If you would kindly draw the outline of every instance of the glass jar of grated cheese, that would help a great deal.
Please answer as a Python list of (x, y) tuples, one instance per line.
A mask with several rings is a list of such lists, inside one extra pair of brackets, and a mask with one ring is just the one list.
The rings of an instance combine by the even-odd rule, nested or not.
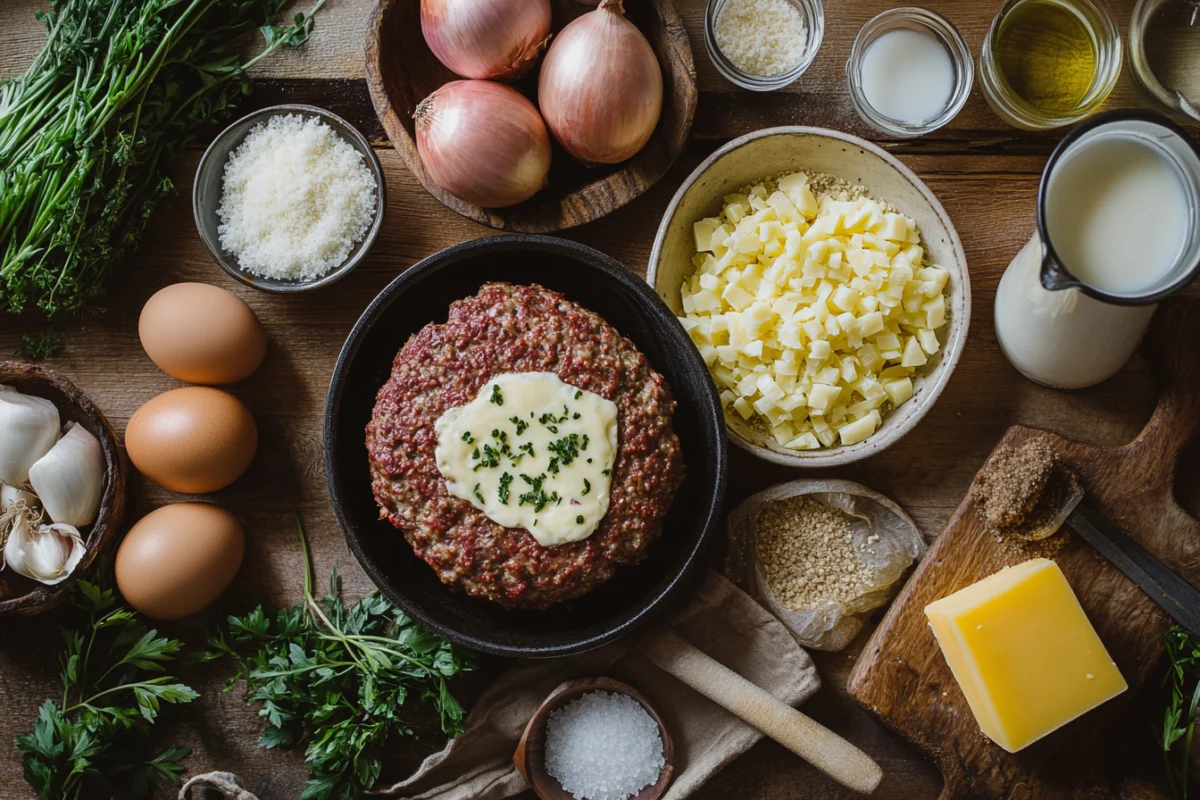
[(706, 11), (704, 31), (706, 48), (715, 67), (727, 79), (739, 87), (752, 91), (771, 91), (785, 87), (799, 78), (813, 62), (823, 40), (824, 16), (822, 0), (709, 0)]

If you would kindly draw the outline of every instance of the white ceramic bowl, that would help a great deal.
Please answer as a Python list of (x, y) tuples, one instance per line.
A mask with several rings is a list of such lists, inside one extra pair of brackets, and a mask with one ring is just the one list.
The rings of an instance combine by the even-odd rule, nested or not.
[(929, 259), (950, 271), (947, 325), (938, 332), (943, 348), (916, 375), (913, 398), (885, 416), (880, 429), (861, 443), (812, 451), (794, 451), (781, 447), (767, 432), (757, 430), (735, 415), (726, 415), (727, 430), (733, 443), (768, 461), (795, 467), (828, 467), (860, 461), (889, 447), (914, 428), (940, 395), (957, 364), (966, 341), (971, 308), (969, 277), (963, 248), (949, 216), (928, 187), (897, 159), (867, 141), (833, 130), (795, 126), (764, 129), (732, 141), (710, 156), (691, 174), (673, 198), (660, 225), (650, 258), (647, 280), (678, 316), (682, 314), (680, 286), (694, 271), (691, 259), (695, 252), (691, 225), (698, 219), (719, 214), (723, 196), (764, 177), (795, 171), (826, 173), (865, 186), (872, 197), (890, 203), (918, 223)]

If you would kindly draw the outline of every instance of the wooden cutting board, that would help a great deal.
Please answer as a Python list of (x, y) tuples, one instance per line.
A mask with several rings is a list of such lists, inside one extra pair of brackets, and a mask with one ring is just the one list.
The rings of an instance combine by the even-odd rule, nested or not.
[[(1169, 620), (1148, 597), (1078, 537), (1070, 536), (1055, 553), (1046, 543), (1014, 543), (987, 532), (968, 493), (868, 643), (849, 679), (849, 693), (865, 708), (933, 759), (946, 779), (942, 798), (1116, 798), (1120, 780), (1118, 751), (1130, 729), (1147, 730), (1147, 714), (1137, 715), (1137, 704), (1148, 702), (1144, 689), (1161, 680), (1162, 649), (1158, 639)], [(1017, 754), (1009, 754), (983, 736), (926, 622), (924, 606), (1005, 567), (1043, 554), (1057, 561), (1130, 687), (1129, 691)], [(1147, 549), (1196, 586), (1200, 586), (1200, 524), (1181, 509), (1172, 497), (1176, 460), (1200, 424), (1200, 302), (1175, 300), (1159, 309), (1146, 343), (1161, 389), (1160, 403), (1146, 427), (1131, 444), (1117, 448), (1094, 447), (1042, 430), (1014, 425), (1001, 442), (1015, 444), (1033, 438), (1045, 439), (1081, 479), (1092, 502)]]

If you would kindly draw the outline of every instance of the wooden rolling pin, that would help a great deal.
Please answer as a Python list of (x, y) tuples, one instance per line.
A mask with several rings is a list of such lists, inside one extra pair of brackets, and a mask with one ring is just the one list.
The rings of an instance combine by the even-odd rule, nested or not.
[(883, 771), (868, 755), (849, 742), (710, 657), (665, 626), (643, 637), (638, 651), (654, 664), (798, 755), (846, 787), (863, 794), (871, 794), (882, 780)]

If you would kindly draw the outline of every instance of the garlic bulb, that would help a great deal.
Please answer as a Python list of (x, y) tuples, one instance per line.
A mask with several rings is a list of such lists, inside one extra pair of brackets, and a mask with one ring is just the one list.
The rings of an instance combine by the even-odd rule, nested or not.
[(104, 470), (104, 457), (99, 441), (81, 425), (70, 423), (66, 434), (42, 457), (29, 470), (29, 483), (52, 521), (78, 527), (90, 524), (97, 519), (102, 493)]
[(13, 525), (4, 548), (4, 559), (6, 564), (19, 574), (47, 585), (56, 585), (69, 577), (84, 555), (85, 547), (78, 530), (72, 526), (63, 524), (35, 525), (27, 515), (19, 515)]
[[(21, 504), (27, 509), (36, 510), (39, 506), (38, 497), (32, 493), (18, 487), (0, 483), (0, 523), (4, 519), (5, 513)], [(3, 541), (3, 534), (0, 534), (0, 541)]]
[(54, 404), (43, 398), (21, 394), (9, 386), (0, 385), (0, 482), (11, 485), (23, 485), (28, 479), (29, 468), (50, 450), (58, 438), (60, 425), (58, 411)]

